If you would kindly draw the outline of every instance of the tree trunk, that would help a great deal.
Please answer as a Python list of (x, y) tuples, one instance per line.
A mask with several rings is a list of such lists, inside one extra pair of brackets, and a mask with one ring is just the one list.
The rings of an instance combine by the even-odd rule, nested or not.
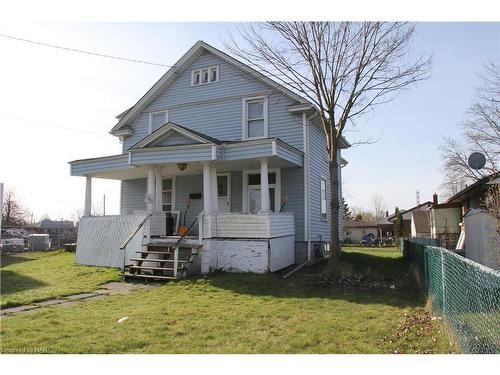
[(339, 265), (341, 250), (339, 234), (339, 213), (340, 209), (338, 169), (338, 163), (339, 163), (337, 150), (336, 146), (330, 154), (329, 170), (330, 172), (330, 188), (331, 192), (330, 201), (330, 220), (331, 224), (330, 231), (330, 257), (326, 268), (324, 272), (328, 276), (340, 274), (340, 269)]

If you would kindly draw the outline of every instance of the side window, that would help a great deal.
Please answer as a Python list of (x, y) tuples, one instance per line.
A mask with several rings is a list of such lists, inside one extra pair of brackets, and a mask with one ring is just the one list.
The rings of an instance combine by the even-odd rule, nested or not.
[(327, 220), (327, 198), (326, 179), (322, 177), (320, 180), (320, 199), (321, 205), (320, 212), (320, 216), (322, 220)]

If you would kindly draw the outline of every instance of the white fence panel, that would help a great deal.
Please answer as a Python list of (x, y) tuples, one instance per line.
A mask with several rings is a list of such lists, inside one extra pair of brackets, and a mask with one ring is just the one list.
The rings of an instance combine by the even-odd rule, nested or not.
[[(129, 215), (90, 217), (83, 217), (79, 223), (76, 253), (76, 262), (85, 265), (101, 266), (123, 268), (123, 252), (119, 248), (125, 241), (137, 228), (144, 218), (144, 215), (136, 214)], [(134, 256), (136, 251), (141, 249), (144, 232), (144, 226), (128, 244), (126, 250), (126, 262), (128, 263), (130, 258)]]
[(467, 258), (493, 269), (500, 270), (500, 242), (495, 230), (495, 222), (493, 217), (482, 210), (478, 209), (470, 209), (464, 218), (466, 235), (465, 238), (465, 253)]

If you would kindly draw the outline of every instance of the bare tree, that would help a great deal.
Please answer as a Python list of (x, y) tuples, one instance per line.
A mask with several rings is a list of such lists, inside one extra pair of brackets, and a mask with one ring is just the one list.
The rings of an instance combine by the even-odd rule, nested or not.
[(374, 214), (370, 210), (366, 210), (360, 207), (356, 206), (352, 208), (352, 216), (356, 219), (360, 219), (364, 221), (371, 222), (375, 222), (375, 218)]
[(325, 273), (330, 275), (339, 272), (338, 261), (340, 256), (339, 227), (339, 184), (337, 172), (339, 160), (338, 153), (346, 127), (356, 125), (356, 120), (378, 105), (391, 101), (399, 91), (427, 77), (430, 66), (430, 57), (426, 56), (411, 57), (410, 43), (414, 33), (414, 27), (406, 23), (360, 22), (267, 22), (242, 28), (241, 35), (248, 45), (243, 47), (233, 39), (226, 43), (226, 47), (234, 54), (259, 71), (266, 74), (296, 93), (302, 96), (314, 105), (318, 121), (324, 132), (327, 142), (326, 150), (329, 160), (331, 195), (331, 255)]
[(2, 225), (6, 227), (13, 227), (11, 226), (19, 227), (25, 225), (27, 220), (28, 214), (27, 210), (23, 207), (18, 198), (15, 191), (12, 189), (8, 189), (4, 194), (3, 208), (2, 213)]
[[(440, 148), (444, 163), (443, 167), (444, 179), (442, 187), (448, 195), (454, 195), (468, 184), (498, 170), (500, 159), (500, 67), (493, 63), (487, 63), (485, 71), (481, 76), (483, 84), (476, 92), (476, 100), (468, 110), (466, 120), (461, 124), (463, 139), (459, 140), (444, 136), (444, 143)], [(468, 158), (471, 153), (476, 151), (482, 152), (486, 156), (487, 164), (482, 170), (474, 170), (468, 164)]]
[(81, 209), (77, 209), (75, 213), (71, 215), (72, 220), (76, 223), (75, 224), (79, 223), (81, 219), (84, 215), (84, 211)]
[(376, 224), (379, 224), (385, 215), (385, 211), (386, 209), (384, 200), (381, 194), (377, 193), (372, 196), (373, 211)]

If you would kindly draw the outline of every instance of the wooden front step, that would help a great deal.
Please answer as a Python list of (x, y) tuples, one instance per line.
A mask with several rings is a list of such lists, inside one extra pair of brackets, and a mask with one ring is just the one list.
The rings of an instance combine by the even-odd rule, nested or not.
[[(149, 243), (145, 245), (149, 248), (165, 248), (172, 249), (173, 251), (175, 244), (176, 246), (176, 241), (170, 241), (168, 242), (155, 242)], [(203, 246), (196, 241), (186, 242), (183, 241), (182, 243), (178, 245), (181, 248), (199, 248)]]
[(128, 264), (122, 274), (124, 278), (131, 278), (147, 280), (173, 280), (186, 277), (188, 270), (189, 264), (193, 263), (197, 253), (198, 244), (190, 244), (184, 243), (178, 247), (173, 247), (178, 240), (166, 239), (161, 241), (156, 240), (143, 246), (142, 251), (136, 251), (136, 256), (130, 259), (132, 264)]
[(120, 275), (122, 276), (126, 279), (131, 278), (137, 279), (152, 280), (160, 280), (164, 281), (171, 280), (176, 280), (177, 278), (178, 277), (171, 276), (155, 275), (137, 274), (133, 274), (125, 272)]
[(164, 255), (174, 255), (174, 252), (172, 251), (156, 251), (145, 250), (141, 251), (136, 251), (136, 253), (143, 254), (147, 254)]
[[(175, 268), (171, 267), (163, 267), (143, 266), (133, 265), (129, 267), (129, 269), (134, 270), (145, 270), (160, 271), (164, 271), (173, 272)], [(179, 266), (178, 270), (182, 270), (184, 268), (180, 267)]]
[[(140, 262), (147, 262), (166, 263), (172, 263), (175, 261), (172, 259), (164, 259), (146, 258), (130, 258), (131, 261)], [(190, 263), (189, 261), (183, 260), (178, 260), (178, 263)]]

